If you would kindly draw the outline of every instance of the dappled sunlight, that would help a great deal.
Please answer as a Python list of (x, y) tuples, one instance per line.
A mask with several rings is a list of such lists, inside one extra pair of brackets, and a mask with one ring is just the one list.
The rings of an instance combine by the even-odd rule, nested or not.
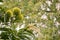
[(60, 0), (0, 0), (0, 40), (2, 39), (5, 40), (60, 40)]

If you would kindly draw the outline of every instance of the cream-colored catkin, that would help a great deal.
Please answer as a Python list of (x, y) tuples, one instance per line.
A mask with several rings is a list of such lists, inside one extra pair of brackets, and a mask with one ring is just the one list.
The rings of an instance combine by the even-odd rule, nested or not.
[(31, 24), (29, 26), (28, 24), (28, 29), (31, 30), (35, 31), (38, 35), (38, 40), (41, 40), (43, 37), (44, 36), (40, 33), (40, 29), (38, 27), (34, 26)]

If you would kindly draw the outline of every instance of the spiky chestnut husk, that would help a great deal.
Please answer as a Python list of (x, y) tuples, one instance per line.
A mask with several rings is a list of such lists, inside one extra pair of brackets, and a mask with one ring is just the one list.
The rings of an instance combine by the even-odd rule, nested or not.
[(14, 15), (17, 16), (20, 14), (21, 14), (21, 12), (20, 8), (16, 7), (14, 7), (13, 10)]
[(19, 14), (19, 15), (15, 17), (17, 21), (22, 21), (24, 17), (23, 14)]
[(7, 23), (9, 20), (9, 18), (10, 20), (12, 16), (13, 18), (13, 12), (11, 10), (7, 10), (5, 15), (5, 19)]
[(7, 10), (6, 14), (5, 14), (8, 18), (13, 17), (13, 12), (11, 10)]

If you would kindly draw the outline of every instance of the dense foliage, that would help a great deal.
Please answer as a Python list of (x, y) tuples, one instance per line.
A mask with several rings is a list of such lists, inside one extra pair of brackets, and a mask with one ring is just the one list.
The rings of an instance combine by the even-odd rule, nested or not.
[(3, 40), (1, 39), (6, 40), (60, 40), (60, 0), (0, 0), (0, 40)]

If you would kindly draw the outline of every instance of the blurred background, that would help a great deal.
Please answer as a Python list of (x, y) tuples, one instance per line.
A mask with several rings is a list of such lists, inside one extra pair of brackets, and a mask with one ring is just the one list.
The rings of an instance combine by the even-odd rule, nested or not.
[[(0, 40), (60, 40), (60, 0), (0, 0)], [(29, 34), (32, 33), (32, 35)], [(11, 30), (13, 31), (10, 31)], [(27, 30), (29, 31), (26, 31)], [(28, 35), (30, 36), (27, 36)]]

